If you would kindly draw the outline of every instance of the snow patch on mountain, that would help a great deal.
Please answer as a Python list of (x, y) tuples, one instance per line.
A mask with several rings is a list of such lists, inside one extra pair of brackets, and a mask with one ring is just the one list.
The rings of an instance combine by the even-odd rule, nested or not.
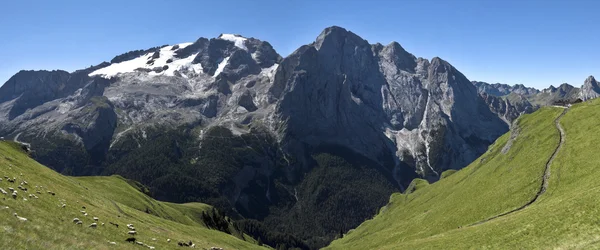
[[(142, 69), (151, 70), (159, 68), (162, 69), (167, 66), (164, 70), (150, 72), (149, 75), (161, 75), (174, 76), (175, 71), (185, 68), (193, 70), (196, 73), (202, 73), (202, 66), (199, 64), (193, 64), (193, 60), (197, 54), (192, 55), (186, 58), (179, 59), (174, 56), (177, 51), (190, 45), (193, 43), (182, 43), (177, 45), (167, 46), (160, 49), (158, 58), (153, 59), (154, 52), (150, 52), (139, 57), (130, 60), (112, 64), (106, 67), (97, 70), (89, 74), (89, 76), (99, 75), (108, 78), (116, 76), (123, 73), (128, 73), (136, 71), (136, 69)], [(179, 47), (174, 50), (175, 46)]]
[(227, 40), (232, 42), (239, 48), (246, 50), (248, 50), (246, 46), (245, 45), (245, 41), (248, 39), (239, 35), (231, 34), (221, 34), (218, 38), (220, 39)]
[(219, 64), (213, 76), (216, 77), (223, 71), (228, 62), (230, 57), (227, 57), (223, 59)]

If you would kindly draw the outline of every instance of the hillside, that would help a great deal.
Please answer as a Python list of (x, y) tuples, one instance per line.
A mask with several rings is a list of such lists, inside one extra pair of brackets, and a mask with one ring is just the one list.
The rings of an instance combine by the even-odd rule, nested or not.
[[(589, 131), (600, 126), (599, 100), (573, 105), (558, 121), (565, 132), (564, 144), (558, 149), (560, 134), (554, 120), (563, 112), (561, 108), (547, 107), (520, 118), (510, 132), (501, 137), (478, 159), (467, 167), (448, 176), (433, 184), (415, 182), (414, 188), (403, 194), (396, 193), (391, 197), (388, 205), (382, 208), (379, 214), (330, 244), (329, 249), (425, 249), (454, 248), (458, 249), (473, 248), (499, 249), (532, 248), (588, 248), (598, 244), (600, 210), (597, 181), (600, 173), (596, 170), (600, 157), (593, 149), (599, 137)], [(548, 180), (543, 184), (547, 162), (549, 167)], [(549, 162), (551, 155), (556, 151), (555, 159)]]
[[(0, 194), (0, 227), (2, 231), (0, 246), (5, 249), (41, 249), (49, 247), (53, 249), (115, 249), (146, 248), (125, 242), (129, 236), (126, 224), (133, 224), (137, 233), (134, 237), (140, 242), (158, 249), (178, 248), (178, 242), (193, 242), (196, 246), (205, 248), (218, 247), (226, 249), (256, 249), (261, 248), (250, 237), (246, 236), (247, 241), (242, 240), (239, 231), (225, 218), (220, 218), (210, 205), (198, 203), (177, 204), (157, 201), (145, 195), (143, 186), (118, 176), (102, 177), (69, 177), (61, 175), (31, 159), (14, 143), (0, 141), (0, 187), (9, 194)], [(8, 188), (14, 188), (17, 192), (16, 200), (12, 198)], [(98, 217), (97, 228), (88, 227), (94, 222), (93, 217)], [(80, 226), (72, 222), (75, 217), (84, 221)], [(23, 222), (13, 215), (15, 213), (28, 220)], [(218, 227), (229, 234), (207, 228)], [(9, 182), (7, 177), (16, 178), (16, 182)], [(25, 187), (27, 191), (21, 190), (17, 186)], [(84, 215), (81, 211), (85, 211), (88, 215)]]

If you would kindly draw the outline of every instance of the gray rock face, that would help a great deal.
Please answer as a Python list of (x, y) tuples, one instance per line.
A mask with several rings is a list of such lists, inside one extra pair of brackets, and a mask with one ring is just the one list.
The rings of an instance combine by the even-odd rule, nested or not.
[(598, 85), (598, 83), (593, 76), (589, 76), (585, 81), (580, 91), (580, 99), (584, 101), (596, 98), (600, 96), (600, 88)]
[(531, 113), (537, 109), (522, 95), (515, 95), (505, 98), (495, 96), (482, 93), (481, 96), (488, 105), (492, 112), (496, 114), (509, 125), (521, 115)]
[(327, 145), (346, 147), (378, 163), (401, 184), (403, 168), (409, 166), (422, 176), (434, 178), (444, 169), (464, 167), (487, 149), (488, 145), (508, 130), (508, 126), (490, 110), (471, 82), (447, 62), (439, 58), (429, 60), (415, 57), (395, 42), (388, 45), (370, 44), (355, 34), (339, 27), (331, 27), (324, 30), (313, 43), (301, 47), (285, 59), (278, 55), (269, 43), (257, 39), (225, 34), (213, 39), (200, 38), (196, 42), (154, 48), (126, 53), (98, 66), (77, 72), (37, 72), (19, 73), (0, 89), (0, 135), (33, 140), (41, 135), (52, 134), (71, 141), (87, 150), (107, 150), (127, 134), (141, 131), (150, 126), (196, 126), (207, 128), (218, 125), (230, 128), (234, 134), (246, 133), (245, 127), (260, 124), (277, 137), (288, 154), (302, 155), (312, 148)]
[(302, 47), (283, 60), (277, 72), (270, 92), (277, 101), (276, 110), (272, 116), (284, 144), (297, 149), (299, 143), (314, 146), (322, 144), (343, 145), (383, 164), (387, 152), (391, 152), (395, 160), (407, 163), (423, 176), (434, 176), (443, 169), (463, 167), (481, 154), (492, 141), (507, 130), (507, 125), (491, 112), (468, 79), (448, 63), (436, 57), (431, 61), (414, 57), (395, 42), (386, 46), (378, 44), (372, 45), (358, 36), (339, 27), (331, 27), (322, 32), (314, 43)]

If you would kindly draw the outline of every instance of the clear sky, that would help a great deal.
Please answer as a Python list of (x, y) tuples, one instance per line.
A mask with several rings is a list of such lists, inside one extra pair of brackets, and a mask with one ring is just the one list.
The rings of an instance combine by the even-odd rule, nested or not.
[(530, 86), (541, 88), (566, 82), (579, 86), (589, 74), (600, 76), (599, 1), (593, 0), (505, 0), (501, 1), (483, 0), (389, 0), (385, 1), (323, 0), (241, 0), (237, 1), (229, 0), (108, 0), (98, 1), (76, 0), (0, 0), (0, 85), (20, 69), (62, 69), (71, 71), (100, 63), (124, 52), (161, 45), (193, 41), (200, 37), (215, 37), (222, 33), (234, 33), (269, 41), (282, 56), (286, 56), (300, 46), (312, 42), (325, 27), (336, 25), (350, 30), (372, 43), (397, 41), (408, 51), (419, 57), (430, 58), (437, 56), (447, 60), (472, 80), (513, 84), (521, 83)]

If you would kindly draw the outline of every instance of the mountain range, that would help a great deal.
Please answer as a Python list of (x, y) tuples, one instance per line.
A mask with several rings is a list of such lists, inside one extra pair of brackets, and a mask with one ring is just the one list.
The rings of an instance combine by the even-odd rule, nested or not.
[(449, 63), (437, 57), (430, 60), (414, 56), (397, 43), (372, 44), (348, 30), (334, 26), (322, 31), (313, 42), (302, 46), (286, 57), (280, 56), (268, 42), (232, 34), (222, 34), (215, 38), (200, 38), (196, 41), (127, 52), (95, 66), (75, 71), (20, 71), (0, 87), (0, 137), (29, 144), (35, 159), (61, 173), (72, 175), (105, 175), (118, 174), (145, 184), (154, 198), (176, 202), (202, 202), (215, 206), (237, 220), (264, 225), (267, 230), (285, 233), (300, 239), (313, 249), (324, 246), (340, 232), (357, 226), (384, 205), (393, 192), (405, 190), (416, 177), (437, 181), (443, 171), (461, 169), (482, 155), (497, 138), (506, 133), (518, 116), (561, 101), (589, 100), (600, 95), (598, 84), (591, 75), (580, 89), (567, 84), (540, 90), (518, 85), (512, 86), (471, 81)]

